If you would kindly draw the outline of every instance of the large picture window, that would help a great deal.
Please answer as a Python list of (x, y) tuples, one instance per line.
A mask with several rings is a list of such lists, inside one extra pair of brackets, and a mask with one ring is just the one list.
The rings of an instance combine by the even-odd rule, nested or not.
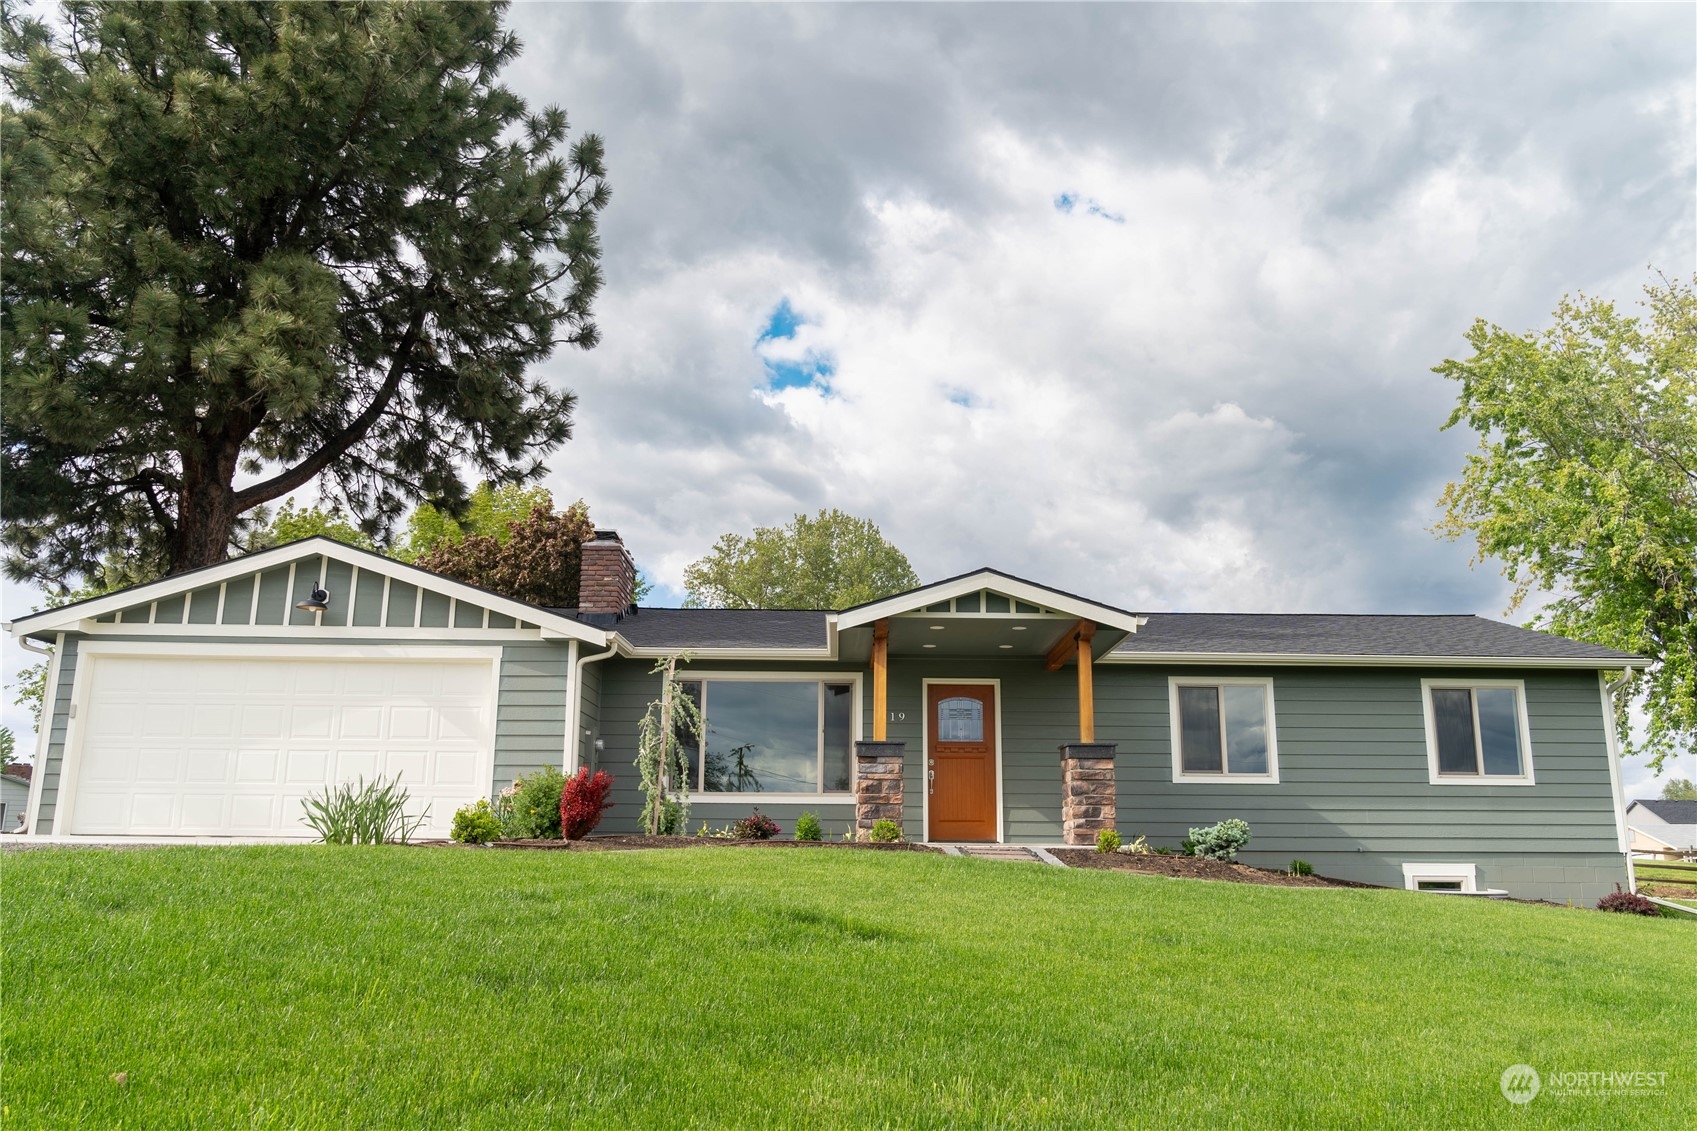
[(1423, 680), (1430, 779), (1433, 784), (1532, 784), (1531, 757), (1524, 708), (1524, 692), (1520, 681)]
[(695, 790), (704, 793), (750, 794), (845, 793), (852, 790), (855, 683), (825, 679), (743, 679), (710, 677), (681, 683), (684, 691), (698, 701), (704, 721), (702, 740), (696, 746)]
[(1170, 682), (1174, 782), (1278, 781), (1272, 679), (1255, 678), (1174, 678)]

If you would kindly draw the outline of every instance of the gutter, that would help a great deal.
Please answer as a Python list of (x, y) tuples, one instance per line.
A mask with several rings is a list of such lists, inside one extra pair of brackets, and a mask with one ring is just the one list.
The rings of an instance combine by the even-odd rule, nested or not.
[(569, 655), (571, 666), (571, 679), (568, 698), (565, 770), (568, 776), (576, 772), (581, 763), (581, 752), (583, 729), (581, 723), (582, 683), (585, 668), (590, 664), (607, 660), (619, 654), (614, 642), (621, 639), (614, 633), (610, 633), (609, 646), (604, 652), (579, 657), (579, 644), (572, 640)]
[(1637, 885), (1630, 850), (1630, 835), (1626, 818), (1626, 809), (1620, 771), (1621, 752), (1616, 724), (1616, 709), (1619, 695), (1633, 679), (1634, 667), (1627, 663), (1621, 677), (1614, 681), (1605, 680), (1600, 670), (1598, 676), (1604, 719), (1606, 753), (1617, 832), (1617, 844), (1626, 861), (1629, 890), (1637, 894)]

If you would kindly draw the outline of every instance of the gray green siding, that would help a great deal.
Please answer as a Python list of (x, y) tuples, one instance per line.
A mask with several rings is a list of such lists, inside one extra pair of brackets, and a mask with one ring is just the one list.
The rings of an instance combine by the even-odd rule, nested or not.
[[(399, 580), (390, 580), (388, 599), (384, 597), (385, 575), (371, 569), (360, 569), (356, 580), (352, 564), (311, 554), (300, 559), (154, 602), (143, 602), (97, 619), (101, 622), (131, 624), (314, 625), (314, 614), (293, 607), (308, 596), (322, 574), (330, 594), (329, 606), (319, 619), (321, 626), (344, 627), (352, 627), (450, 627), (482, 628), (486, 613), (483, 605), (459, 601), (450, 615), (450, 597), (428, 590), (415, 626), (416, 586)], [(504, 613), (487, 611), (490, 629), (535, 628)], [(294, 586), (289, 586), (290, 564), (294, 565)]]
[(77, 659), (77, 638), (68, 636), (64, 638), (56, 686), (50, 692), (53, 698), (53, 710), (49, 725), (48, 740), (43, 765), (36, 770), (42, 774), (42, 782), (39, 813), (31, 828), (33, 834), (51, 833), (54, 809), (63, 761), (63, 756), (69, 719), (69, 709)]

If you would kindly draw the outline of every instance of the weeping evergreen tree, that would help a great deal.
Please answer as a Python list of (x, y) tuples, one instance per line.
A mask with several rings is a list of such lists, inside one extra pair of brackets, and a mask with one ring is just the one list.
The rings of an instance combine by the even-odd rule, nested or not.
[(415, 500), (462, 512), (472, 482), (521, 483), (540, 475), (543, 457), (570, 437), (574, 396), (526, 374), (559, 345), (593, 346), (592, 301), (600, 286), (597, 216), (609, 200), (599, 137), (571, 138), (562, 109), (531, 110), (496, 79), (520, 49), (497, 3), (231, 3), (68, 3), (51, 23), (8, 10), (0, 19), (6, 97), (0, 145), (4, 382), (4, 536), (12, 575), (60, 585), (117, 554), (156, 574), (221, 561), (254, 510), (315, 481), (323, 499), (380, 538)]

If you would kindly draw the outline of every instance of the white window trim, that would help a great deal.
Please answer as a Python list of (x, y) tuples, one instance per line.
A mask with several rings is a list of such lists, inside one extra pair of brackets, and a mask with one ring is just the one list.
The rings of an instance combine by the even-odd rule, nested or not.
[[(678, 672), (676, 679), (680, 683), (717, 681), (756, 682), (808, 682), (852, 684), (850, 741), (851, 781), (848, 791), (816, 792), (711, 792), (692, 789), (689, 793), (689, 805), (720, 803), (746, 804), (763, 802), (769, 804), (851, 804), (854, 800), (858, 765), (853, 755), (854, 744), (862, 739), (863, 675), (857, 672), (781, 671), (698, 671), (685, 668)], [(698, 773), (704, 743), (698, 743), (695, 766)]]
[[(1243, 785), (1280, 783), (1274, 681), (1272, 677), (1186, 675), (1169, 677), (1169, 708), (1172, 781), (1176, 784)], [(1222, 751), (1222, 772), (1217, 774), (1184, 771), (1183, 767), (1181, 721), (1179, 706), (1179, 689), (1186, 686), (1218, 687), (1233, 686), (1253, 686), (1263, 688), (1265, 693), (1268, 748), (1268, 772), (1264, 774), (1230, 773)], [(1222, 741), (1226, 740), (1222, 717)]]
[(1478, 893), (1476, 870), (1477, 866), (1472, 863), (1406, 863), (1401, 864), (1406, 891), (1420, 891), (1419, 882), (1445, 882), (1460, 881), (1460, 893)]
[(930, 720), (929, 689), (932, 685), (948, 685), (987, 686), (992, 688), (995, 701), (995, 742), (994, 746), (995, 772), (996, 843), (1004, 843), (1006, 839), (1003, 779), (1003, 738), (1001, 678), (956, 678), (932, 677), (921, 679), (920, 711), (921, 731), (921, 769), (922, 825), (926, 842), (932, 840), (929, 825), (929, 778), (930, 762), (929, 725)]
[[(1531, 738), (1524, 680), (1484, 679), (1468, 676), (1460, 678), (1422, 678), (1421, 688), (1429, 778), (1429, 784), (1436, 786), (1535, 786)], [(1434, 688), (1441, 689), (1509, 688), (1516, 691), (1521, 775), (1460, 774), (1440, 774), (1438, 748), (1432, 692)], [(1483, 756), (1477, 745), (1480, 741), (1477, 731), (1477, 701), (1475, 697), (1474, 702), (1476, 754)]]

